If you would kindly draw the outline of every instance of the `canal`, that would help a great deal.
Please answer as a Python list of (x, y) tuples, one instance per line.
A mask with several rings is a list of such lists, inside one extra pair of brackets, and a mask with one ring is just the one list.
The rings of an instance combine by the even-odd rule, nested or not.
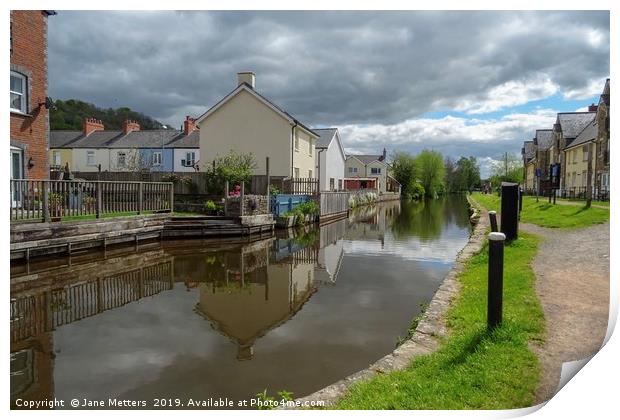
[(465, 196), (451, 196), (426, 202), (387, 202), (354, 210), (347, 219), (316, 228), (308, 228), (249, 243), (191, 240), (146, 244), (45, 261), (11, 266), (11, 399), (43, 400), (48, 398), (105, 400), (109, 398), (144, 400), (150, 408), (154, 398), (205, 399), (212, 398), (249, 399), (266, 389), (270, 395), (284, 389), (302, 397), (363, 368), (392, 351), (423, 303), (428, 302), (452, 266), (459, 250), (466, 244), (471, 230)]

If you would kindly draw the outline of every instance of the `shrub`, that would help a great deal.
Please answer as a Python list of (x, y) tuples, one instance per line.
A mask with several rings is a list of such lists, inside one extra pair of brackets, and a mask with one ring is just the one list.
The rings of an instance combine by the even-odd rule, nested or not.
[(217, 210), (217, 205), (212, 200), (208, 200), (204, 203), (203, 207), (205, 211), (210, 212)]

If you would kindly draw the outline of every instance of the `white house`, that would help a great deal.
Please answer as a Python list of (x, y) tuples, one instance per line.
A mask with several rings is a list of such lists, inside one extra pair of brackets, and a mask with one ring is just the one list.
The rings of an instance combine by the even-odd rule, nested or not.
[(320, 136), (316, 142), (316, 173), (319, 174), (319, 183), (321, 191), (327, 191), (342, 190), (344, 186), (345, 169), (346, 155), (337, 128), (328, 128), (324, 129), (311, 129)]

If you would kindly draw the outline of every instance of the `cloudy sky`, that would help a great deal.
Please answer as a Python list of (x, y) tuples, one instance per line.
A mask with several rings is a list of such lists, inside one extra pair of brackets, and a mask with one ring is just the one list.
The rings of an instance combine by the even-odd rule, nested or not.
[(485, 176), (492, 161), (507, 151), (519, 153), (522, 141), (532, 138), (535, 128), (550, 128), (558, 111), (576, 111), (597, 100), (609, 72), (609, 12), (198, 12), (60, 12), (49, 21), (49, 90), (52, 98), (84, 100), (103, 107), (127, 106), (179, 128), (185, 115), (198, 116), (236, 86), (236, 71), (253, 70), (256, 74), (256, 89), (306, 124), (315, 127), (339, 126), (347, 152), (380, 153), (383, 148), (416, 152), (429, 147), (450, 156), (473, 155), (479, 158)]

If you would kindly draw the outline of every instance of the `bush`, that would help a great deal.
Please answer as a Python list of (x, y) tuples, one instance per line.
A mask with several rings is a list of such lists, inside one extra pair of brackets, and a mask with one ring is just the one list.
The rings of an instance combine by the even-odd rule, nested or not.
[(274, 185), (270, 185), (269, 188), (269, 193), (272, 197), (273, 196), (280, 194), (280, 190)]
[(204, 204), (203, 206), (204, 210), (208, 212), (212, 212), (217, 210), (217, 205), (211, 200), (207, 200)]
[(304, 215), (314, 215), (319, 214), (320, 210), (316, 202), (312, 201), (308, 201), (297, 206), (295, 210), (299, 209)]
[(417, 200), (424, 198), (425, 194), (425, 190), (423, 185), (420, 183), (416, 182), (411, 184), (409, 194), (408, 194), (410, 198)]

